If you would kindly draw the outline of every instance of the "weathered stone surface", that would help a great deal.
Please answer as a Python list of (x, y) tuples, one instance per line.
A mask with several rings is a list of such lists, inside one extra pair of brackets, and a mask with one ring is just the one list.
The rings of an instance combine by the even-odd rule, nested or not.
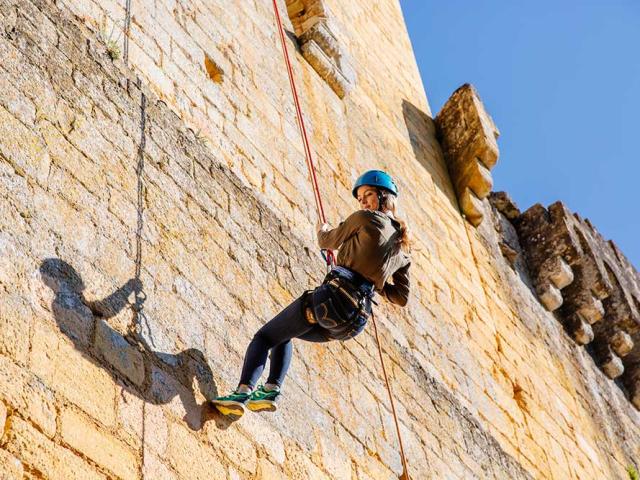
[(337, 67), (320, 47), (314, 39), (310, 39), (301, 45), (301, 50), (305, 58), (316, 71), (329, 85), (336, 93), (340, 98), (344, 97), (352, 87), (352, 83), (344, 74), (341, 69)]
[(574, 278), (572, 268), (559, 256), (555, 256), (547, 259), (541, 267), (541, 275), (540, 280), (544, 280), (546, 279), (550, 280), (557, 289), (562, 289), (572, 283)]
[(108, 372), (100, 368), (66, 341), (66, 339), (57, 337), (55, 331), (49, 327), (38, 325), (33, 335), (30, 363), (32, 371), (51, 389), (59, 392), (72, 402), (97, 419), (105, 426), (112, 426), (115, 421), (115, 388)]
[(513, 220), (521, 214), (520, 210), (515, 203), (508, 194), (507, 192), (491, 192), (489, 198), (491, 204), (501, 213), (509, 220)]
[(3, 432), (0, 435), (0, 440), (1, 440), (5, 430), (5, 422), (7, 418), (7, 408), (5, 404), (1, 401), (0, 402), (0, 432)]
[(549, 311), (554, 311), (562, 305), (563, 300), (562, 295), (560, 289), (553, 285), (549, 283), (545, 283), (537, 287), (537, 292), (541, 302)]
[(615, 352), (618, 355), (622, 357), (630, 353), (634, 346), (633, 340), (629, 334), (621, 330), (616, 330), (611, 336), (609, 340), (611, 347)]
[(0, 449), (0, 480), (23, 480), (24, 476), (24, 469), (22, 464), (19, 459), (4, 450)]
[(95, 346), (99, 355), (136, 385), (141, 386), (145, 378), (145, 370), (142, 355), (136, 346), (132, 345), (128, 342), (104, 320), (99, 320), (96, 324), (96, 331)]
[[(606, 242), (590, 223), (577, 215), (572, 215), (564, 205), (556, 203), (545, 209), (539, 205), (532, 207), (514, 220), (527, 255), (527, 259), (538, 284), (537, 288), (543, 302), (547, 305), (547, 286), (550, 279), (562, 292), (562, 307), (559, 312), (577, 342), (584, 345), (595, 339), (594, 356), (609, 378), (616, 378), (629, 369), (623, 379), (633, 398), (640, 386), (633, 372), (639, 368), (640, 350), (635, 345), (640, 339), (640, 310), (638, 300), (640, 296), (640, 276), (612, 242)], [(559, 302), (551, 302), (554, 306), (559, 307)]]
[(0, 403), (5, 402), (9, 407), (18, 411), (31, 422), (37, 425), (40, 430), (49, 437), (53, 437), (56, 431), (56, 412), (53, 391), (46, 386), (39, 377), (30, 372), (23, 369), (9, 359), (0, 355)]
[(482, 222), (482, 207), (480, 201), (489, 195), (492, 185), (490, 170), (498, 160), (499, 152), (496, 141), (499, 133), (492, 120), (486, 111), (474, 87), (466, 84), (456, 90), (447, 101), (435, 119), (437, 130), (449, 171), (462, 211), (472, 225), (477, 226)]
[[(205, 401), (234, 387), (246, 345), (255, 331), (299, 293), (322, 280), (323, 268), (311, 240), (314, 206), (269, 3), (211, 1), (132, 3), (129, 67), (110, 58), (103, 41), (95, 36), (103, 19), (125, 18), (122, 2), (12, 0), (0, 3), (0, 25), (8, 17), (12, 35), (0, 34), (0, 78), (16, 89), (2, 93), (3, 132), (16, 138), (0, 140), (0, 258), (0, 305), (12, 305), (0, 330), (2, 357), (8, 358), (0, 396), (13, 413), (1, 447), (23, 462), (27, 479), (133, 475), (112, 457), (126, 456), (144, 478), (339, 478), (388, 479), (401, 472), (394, 431), (370, 329), (348, 344), (313, 345), (295, 341), (295, 356), (277, 415), (246, 417), (234, 424), (215, 415)], [(508, 219), (492, 225), (504, 235), (500, 241), (482, 242), (488, 225), (468, 230), (458, 216), (458, 206), (405, 30), (398, 2), (334, 2), (325, 24), (340, 48), (347, 47), (358, 70), (358, 86), (341, 100), (298, 54), (291, 57), (318, 165), (318, 177), (332, 223), (357, 207), (349, 197), (352, 181), (377, 158), (414, 200), (401, 205), (415, 233), (410, 307), (403, 310), (383, 303), (376, 310), (413, 478), (618, 478), (634, 452), (639, 427), (631, 405), (559, 328), (535, 298), (516, 231)], [(324, 55), (338, 52), (312, 9), (306, 29), (318, 24), (313, 42)], [(490, 188), (485, 166), (468, 164), (469, 193)], [(53, 280), (65, 279), (66, 290), (48, 284), (40, 268), (52, 263), (62, 267)], [(225, 72), (223, 83), (213, 83), (204, 65), (205, 54)], [(486, 218), (489, 203), (470, 196), (470, 205)], [(132, 312), (133, 293), (137, 293), (142, 312)], [(12, 347), (14, 336), (25, 330), (25, 342)], [(141, 373), (134, 343), (147, 370)], [(13, 429), (13, 418), (27, 426)]]
[(164, 459), (153, 453), (145, 453), (145, 461), (143, 467), (143, 478), (151, 478), (159, 480), (175, 480), (179, 478), (170, 468), (163, 463)]
[(126, 479), (137, 479), (139, 467), (136, 453), (110, 435), (97, 429), (86, 417), (72, 410), (64, 410), (60, 415), (61, 436), (62, 440), (71, 447), (92, 460), (97, 464), (111, 472), (119, 478)]
[(476, 227), (482, 222), (483, 216), (483, 205), (481, 199), (469, 188), (465, 188), (459, 198), (460, 206), (466, 217), (471, 224)]
[(172, 423), (170, 427), (167, 452), (165, 457), (172, 467), (179, 475), (182, 478), (200, 479), (204, 480), (212, 478), (225, 478), (226, 474), (225, 470), (218, 456), (215, 452), (199, 441), (197, 437), (180, 424)]
[(14, 416), (10, 422), (3, 443), (3, 448), (20, 459), (29, 470), (35, 470), (47, 478), (59, 478), (83, 480), (102, 479), (107, 478), (70, 450), (54, 442), (41, 433), (26, 421)]
[(287, 9), (297, 36), (301, 52), (305, 58), (314, 69), (329, 85), (341, 99), (353, 88), (356, 81), (355, 72), (351, 65), (350, 56), (347, 52), (345, 46), (337, 38), (340, 28), (323, 0), (296, 0), (287, 2)]

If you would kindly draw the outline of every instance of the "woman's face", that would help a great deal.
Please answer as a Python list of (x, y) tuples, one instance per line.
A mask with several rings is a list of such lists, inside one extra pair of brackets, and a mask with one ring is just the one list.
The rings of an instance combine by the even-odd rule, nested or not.
[(378, 195), (377, 190), (373, 186), (364, 185), (359, 187), (356, 193), (359, 204), (362, 209), (377, 210), (378, 208)]

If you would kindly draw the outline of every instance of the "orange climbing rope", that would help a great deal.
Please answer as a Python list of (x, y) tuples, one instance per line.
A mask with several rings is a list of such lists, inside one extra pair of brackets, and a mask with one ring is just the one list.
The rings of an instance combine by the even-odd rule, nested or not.
[[(296, 109), (296, 118), (303, 142), (305, 157), (309, 171), (313, 189), (317, 212), (322, 223), (326, 223), (326, 219), (316, 175), (310, 146), (298, 95), (292, 68), (285, 39), (285, 35), (277, 3), (277, 0), (273, 0), (273, 4), (282, 48), (290, 85)], [(335, 264), (334, 257), (332, 250), (327, 250), (326, 259), (328, 269)]]
[[(285, 35), (278, 7), (277, 0), (273, 0), (273, 4), (279, 35), (292, 93), (295, 104), (298, 124), (303, 142), (305, 157), (310, 174), (316, 206), (320, 220), (324, 223), (326, 222), (321, 196), (318, 184), (313, 161), (312, 154), (303, 117), (292, 68), (285, 39)], [(390, 401), (399, 442), (400, 452), (403, 469), (403, 473), (400, 478), (404, 480), (410, 480), (396, 411), (393, 397), (384, 364), (381, 346), (376, 325), (375, 319), (372, 311), (372, 320), (383, 373)], [(327, 249), (326, 261), (329, 269), (335, 263), (333, 252)]]
[(374, 315), (372, 310), (371, 314), (373, 326), (381, 364), (386, 386), (388, 393), (398, 437), (403, 471), (402, 479), (410, 480), (408, 469), (401, 436), (399, 424), (396, 412), (395, 405), (387, 375), (383, 359), (383, 356), (376, 323)]

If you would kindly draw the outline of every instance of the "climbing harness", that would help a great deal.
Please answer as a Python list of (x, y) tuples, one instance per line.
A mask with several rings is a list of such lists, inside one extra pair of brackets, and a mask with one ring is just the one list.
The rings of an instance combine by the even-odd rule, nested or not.
[[(292, 68), (285, 39), (285, 35), (277, 2), (279, 0), (273, 0), (273, 5), (281, 44), (295, 106), (298, 125), (302, 138), (305, 155), (314, 193), (314, 197), (319, 218), (325, 224), (326, 220), (314, 167), (311, 150), (305, 126)], [(381, 346), (373, 313), (371, 312), (376, 340), (385, 381), (391, 405), (399, 442), (401, 458), (403, 467), (403, 473), (400, 479), (405, 480), (410, 480), (398, 421), (391, 389), (384, 365)], [(380, 181), (385, 183), (381, 186), (387, 189), (393, 194), (397, 194), (397, 188), (395, 184), (385, 172), (379, 172), (387, 177), (380, 175)], [(327, 269), (330, 274), (335, 263), (335, 258), (332, 250), (327, 250), (323, 255), (327, 264)], [(391, 183), (386, 183), (388, 179)], [(372, 173), (368, 172), (365, 175)]]
[[(279, 35), (289, 79), (290, 86), (292, 93), (296, 110), (296, 118), (303, 142), (303, 146), (305, 154), (305, 158), (309, 172), (314, 194), (314, 198), (318, 215), (322, 223), (326, 223), (326, 219), (323, 206), (318, 184), (310, 144), (308, 138), (296, 85), (285, 39), (285, 35), (277, 3), (277, 0), (273, 0), (273, 4), (278, 28)], [(332, 250), (321, 251), (322, 255), (326, 262), (328, 272), (335, 264), (335, 257)]]
[(310, 293), (310, 305), (315, 321), (325, 329), (328, 338), (343, 341), (354, 337), (364, 330), (372, 309), (371, 308), (372, 298), (374, 294), (374, 285), (355, 272), (341, 266), (335, 266), (326, 276), (322, 284)]

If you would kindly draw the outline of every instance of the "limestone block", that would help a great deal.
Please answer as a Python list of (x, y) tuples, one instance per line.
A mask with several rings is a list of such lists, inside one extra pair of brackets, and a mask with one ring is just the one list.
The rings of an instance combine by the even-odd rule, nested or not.
[(42, 473), (45, 478), (55, 478), (75, 480), (96, 480), (105, 479), (105, 476), (97, 471), (80, 457), (76, 455), (70, 450), (53, 442), (29, 423), (18, 417), (14, 416), (9, 423), (3, 442), (3, 448), (9, 452), (17, 456), (26, 464)]
[(352, 89), (356, 79), (350, 58), (342, 42), (338, 40), (339, 33), (341, 29), (323, 0), (296, 0), (287, 2), (287, 9), (300, 45), (300, 49), (304, 57), (320, 76), (324, 79), (341, 99)]
[(331, 17), (331, 13), (325, 1), (326, 0), (287, 0), (287, 10), (291, 21), (295, 31), (296, 36), (300, 36), (309, 29), (313, 27), (316, 23)]
[(221, 463), (219, 457), (215, 451), (205, 444), (201, 443), (197, 437), (181, 424), (175, 423), (171, 423), (169, 433), (169, 443), (167, 452), (164, 457), (181, 478), (188, 478), (196, 480), (207, 480), (213, 478), (226, 478), (226, 469)]
[(499, 246), (502, 254), (509, 262), (513, 267), (515, 264), (519, 254), (519, 252), (506, 242), (500, 242)]
[(43, 383), (42, 379), (11, 361), (6, 357), (0, 355), (0, 399), (12, 409), (20, 411), (21, 415), (37, 426), (46, 436), (53, 437), (56, 431), (56, 411), (54, 397), (54, 392)]
[(144, 424), (145, 432), (147, 436), (145, 448), (153, 451), (162, 457), (166, 451), (168, 443), (168, 423), (162, 407), (157, 405), (149, 404), (146, 407), (146, 412), (144, 420)]
[(573, 315), (568, 319), (566, 321), (566, 325), (569, 332), (573, 339), (580, 345), (585, 345), (593, 341), (594, 337), (594, 334), (590, 324), (586, 322), (577, 315)]
[(472, 225), (477, 226), (482, 222), (482, 213), (470, 199), (469, 190), (479, 199), (487, 198), (492, 188), (491, 170), (497, 161), (499, 152), (496, 140), (499, 133), (492, 120), (486, 111), (474, 87), (466, 83), (453, 93), (435, 119), (438, 135), (451, 178), (463, 212)]
[(576, 312), (581, 318), (589, 323), (589, 324), (593, 324), (602, 319), (604, 312), (604, 308), (602, 302), (598, 299), (592, 296), (588, 300), (580, 305)]
[(141, 353), (136, 346), (132, 345), (128, 342), (104, 320), (99, 319), (96, 324), (95, 347), (99, 355), (136, 385), (141, 386), (145, 377), (144, 361)]
[(20, 460), (5, 450), (0, 449), (0, 480), (22, 480), (24, 477), (24, 469)]
[(256, 480), (261, 480), (282, 479), (286, 478), (283, 472), (276, 466), (274, 464), (263, 458), (258, 458), (258, 467), (256, 476)]
[(38, 181), (42, 185), (46, 185), (46, 180), (51, 160), (42, 140), (37, 135), (22, 124), (15, 116), (0, 105), (0, 153), (9, 163), (20, 176), (28, 175)]
[(617, 330), (612, 335), (609, 340), (611, 347), (618, 356), (623, 357), (632, 351), (634, 344), (633, 340), (630, 335), (626, 332), (622, 330)]
[(108, 372), (84, 355), (52, 329), (44, 325), (37, 325), (33, 335), (30, 359), (32, 369), (42, 380), (104, 425), (109, 426), (115, 425), (115, 387), (112, 379)]
[(17, 363), (26, 364), (28, 359), (29, 341), (29, 336), (26, 332), (30, 330), (30, 325), (33, 319), (33, 312), (27, 306), (23, 300), (13, 297), (7, 299), (3, 299), (2, 309), (0, 309), (0, 343), (0, 354), (6, 355), (14, 359)]
[(60, 416), (61, 434), (63, 440), (74, 449), (82, 453), (98, 464), (122, 479), (138, 479), (138, 458), (136, 454), (122, 443), (108, 433), (101, 430), (81, 414), (69, 409), (64, 409)]
[(0, 402), (0, 440), (1, 440), (5, 430), (5, 424), (7, 417), (7, 408), (5, 404), (1, 401)]
[(493, 183), (490, 171), (478, 158), (470, 160), (466, 165), (462, 166), (458, 177), (455, 179), (457, 191), (463, 188), (469, 188), (475, 193), (478, 198), (482, 199), (487, 197), (491, 191)]
[(334, 478), (352, 478), (352, 464), (351, 459), (339, 448), (335, 448), (339, 444), (337, 438), (328, 438), (320, 433), (319, 437), (319, 441), (323, 468)]
[(281, 464), (285, 461), (286, 457), (284, 445), (282, 437), (278, 432), (271, 429), (268, 423), (263, 418), (256, 416), (251, 416), (245, 423), (246, 427), (252, 438), (257, 444), (264, 448), (268, 455), (269, 460), (277, 464)]
[(178, 480), (178, 478), (163, 462), (161, 457), (152, 452), (145, 452), (145, 459), (143, 467), (143, 478), (147, 478), (157, 480)]
[(511, 198), (506, 192), (491, 192), (489, 196), (490, 203), (501, 213), (508, 219), (513, 220), (520, 216), (521, 212), (515, 203)]
[(559, 289), (555, 286), (549, 283), (538, 286), (537, 291), (539, 298), (541, 302), (545, 307), (549, 311), (554, 311), (558, 309), (562, 304), (563, 300), (562, 295)]
[(570, 284), (574, 278), (572, 268), (559, 256), (553, 256), (544, 261), (542, 265), (540, 274), (543, 279), (548, 278), (554, 284), (556, 288), (561, 289)]
[(341, 54), (340, 46), (337, 39), (331, 30), (326, 19), (319, 19), (316, 23), (305, 31), (298, 39), (301, 45), (311, 41), (315, 42), (328, 58), (332, 59), (339, 58)]
[(309, 41), (301, 45), (302, 54), (309, 63), (316, 71), (330, 86), (341, 99), (349, 92), (350, 85), (347, 79), (320, 47), (319, 47), (315, 41)]
[(614, 379), (620, 376), (624, 371), (624, 366), (620, 357), (612, 353), (608, 359), (604, 362), (600, 363), (600, 366), (609, 379)]
[(251, 474), (255, 474), (258, 467), (258, 462), (256, 446), (251, 437), (237, 429), (227, 429), (223, 431), (219, 430), (213, 426), (207, 429), (207, 437), (208, 441), (214, 448), (224, 452), (224, 456), (234, 464), (238, 468)]
[[(619, 377), (624, 373), (625, 367), (621, 357), (615, 350), (611, 343), (611, 338), (600, 336), (596, 336), (590, 350), (594, 359), (606, 376), (612, 379)], [(618, 334), (618, 338), (622, 339), (622, 336)]]
[(628, 389), (630, 393), (630, 399), (632, 403), (636, 409), (640, 410), (640, 379), (638, 375), (631, 374), (629, 375), (625, 375), (624, 382)]
[(465, 188), (462, 194), (459, 198), (461, 209), (470, 223), (476, 228), (483, 220), (483, 206), (482, 202), (470, 188)]
[(303, 0), (286, 0), (287, 11), (290, 18), (293, 18), (297, 17), (303, 13), (305, 9), (305, 5)]

